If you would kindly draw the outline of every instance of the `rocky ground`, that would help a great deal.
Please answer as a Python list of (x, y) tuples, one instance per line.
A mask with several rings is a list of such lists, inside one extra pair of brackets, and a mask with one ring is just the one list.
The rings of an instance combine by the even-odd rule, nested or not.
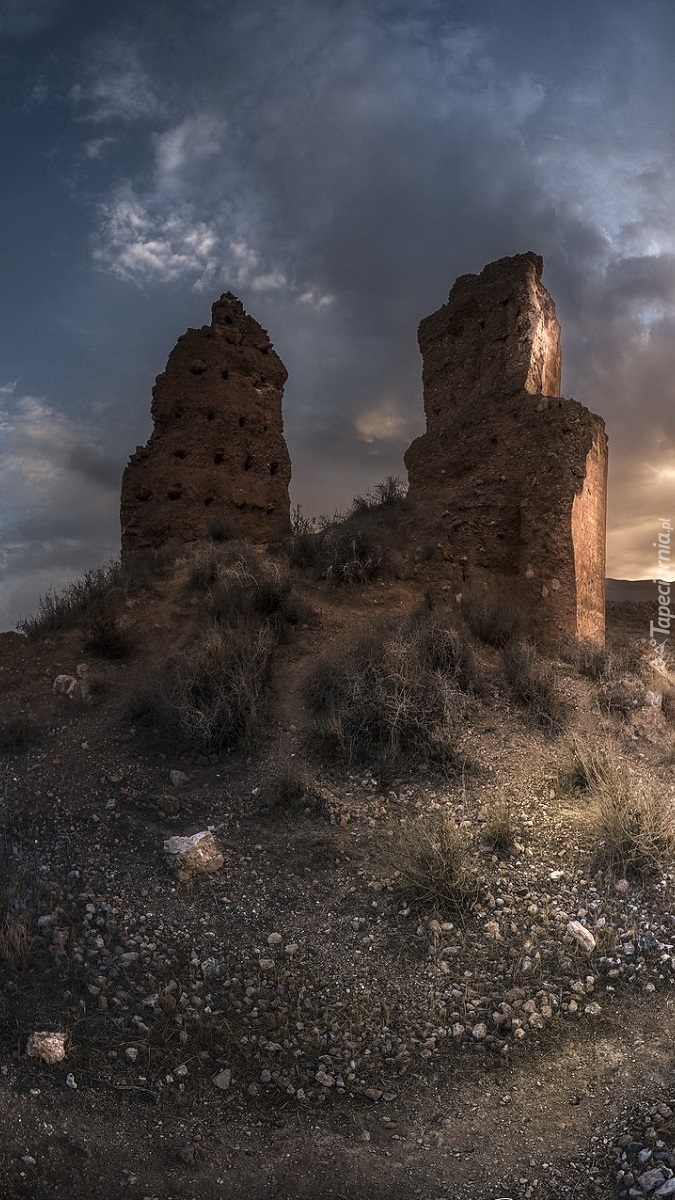
[[(301, 684), (318, 653), (343, 643), (361, 623), (418, 602), (412, 583), (340, 594), (323, 586), (310, 589), (314, 616), (278, 651), (268, 731), (256, 750), (222, 756), (186, 755), (135, 724), (127, 703), (171, 642), (184, 638), (194, 603), (184, 590), (167, 581), (127, 605), (125, 620), (134, 651), (114, 664), (85, 656), (96, 702), (53, 691), (54, 680), (83, 662), (81, 630), (68, 630), (32, 643), (13, 634), (0, 637), (0, 696), (6, 714), (29, 713), (34, 727), (25, 747), (6, 746), (0, 762), (4, 921), (0, 944), (0, 1108), (5, 1134), (0, 1151), (2, 1195), (128, 1197), (382, 1197), (394, 1195), (480, 1200), (675, 1195), (675, 1088), (671, 1001), (675, 961), (674, 867), (666, 856), (646, 875), (625, 875), (598, 866), (590, 795), (569, 782), (578, 741), (612, 747), (643, 786), (669, 799), (672, 774), (669, 727), (642, 690), (633, 710), (608, 711), (596, 685), (560, 659), (555, 668), (573, 718), (567, 734), (554, 739), (533, 728), (508, 692), (494, 650), (478, 648), (487, 688), (469, 704), (462, 738), (463, 766), (445, 775), (422, 769), (382, 780), (371, 769), (340, 770), (307, 754)], [(463, 908), (425, 905), (405, 891), (401, 869), (410, 839), (450, 812), (467, 836), (475, 893)], [(163, 853), (165, 839), (210, 829), (225, 861), (217, 871), (179, 882)], [(33, 1031), (61, 1033), (64, 1057), (52, 1064), (25, 1052)], [(612, 610), (612, 637), (639, 636), (640, 605)], [(496, 807), (507, 799), (513, 837), (497, 849), (488, 836)], [(301, 762), (301, 794), (280, 799), (278, 779)]]

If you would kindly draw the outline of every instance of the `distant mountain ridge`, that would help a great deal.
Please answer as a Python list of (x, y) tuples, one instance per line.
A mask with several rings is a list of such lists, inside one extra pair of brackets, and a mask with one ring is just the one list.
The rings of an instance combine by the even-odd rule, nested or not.
[[(637, 603), (649, 603), (657, 605), (657, 584), (652, 580), (629, 580), (606, 578), (606, 601), (624, 603), (628, 602)], [(675, 583), (672, 588), (675, 592)]]

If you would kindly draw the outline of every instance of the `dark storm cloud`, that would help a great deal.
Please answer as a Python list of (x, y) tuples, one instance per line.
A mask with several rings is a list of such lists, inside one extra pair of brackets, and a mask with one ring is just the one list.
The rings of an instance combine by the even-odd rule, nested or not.
[(65, 0), (3, 0), (0, 9), (0, 35), (21, 36), (40, 32), (49, 26), (59, 13), (65, 6)]
[[(407, 5), (390, 0), (198, 1), (138, 4), (122, 0), (111, 10), (74, 3), (66, 53), (34, 63), (35, 78), (53, 99), (49, 113), (58, 163), (74, 163), (68, 198), (78, 226), (63, 203), (63, 240), (55, 255), (70, 288), (50, 326), (70, 333), (74, 387), (44, 401), (48, 411), (84, 421), (73, 443), (46, 440), (41, 484), (54, 509), (77, 522), (78, 488), (97, 488), (100, 529), (115, 530), (117, 502), (115, 471), (147, 430), (148, 383), (184, 326), (206, 322), (211, 298), (230, 287), (268, 329), (289, 370), (285, 418), (293, 459), (293, 496), (311, 510), (330, 510), (388, 473), (402, 473), (402, 452), (423, 425), (417, 322), (444, 302), (454, 277), (503, 255), (534, 249), (546, 257), (546, 282), (556, 299), (563, 329), (564, 388), (606, 417), (612, 446), (612, 573), (651, 573), (651, 525), (672, 501), (673, 420), (672, 363), (675, 327), (675, 161), (675, 84), (672, 76), (675, 12), (656, 0), (639, 6), (617, 0), (544, 9), (529, 0), (507, 10), (498, 0)], [(162, 348), (135, 368), (139, 382), (113, 400), (115, 371), (134, 381), (123, 347), (136, 337), (136, 322), (146, 322), (148, 344)], [(101, 391), (94, 367), (106, 376), (106, 394), (97, 413), (88, 413), (88, 397)], [(83, 346), (95, 340), (102, 349), (82, 375)], [(46, 2), (7, 11), (53, 14)], [(26, 491), (26, 545), (35, 505)], [(106, 449), (97, 448), (104, 408)], [(15, 504), (4, 479), (5, 512)], [(107, 337), (86, 332), (99, 321)]]

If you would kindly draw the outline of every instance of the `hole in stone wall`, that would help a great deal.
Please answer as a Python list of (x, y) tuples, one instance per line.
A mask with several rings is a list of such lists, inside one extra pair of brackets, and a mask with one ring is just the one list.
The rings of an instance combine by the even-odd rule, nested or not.
[(485, 321), (481, 319), (478, 323), (478, 326), (481, 330), (485, 328)]
[(204, 499), (204, 507), (208, 507), (212, 504), (214, 500), (214, 496), (209, 496)]
[(243, 467), (244, 471), (249, 471), (253, 464), (253, 460), (251, 455), (247, 455)]
[(149, 488), (141, 488), (136, 494), (137, 500), (144, 503), (150, 500), (152, 494)]
[(169, 500), (173, 501), (177, 500), (181, 497), (182, 493), (182, 488), (178, 485), (172, 487), (167, 490), (167, 496)]
[(277, 473), (279, 465), (278, 461), (273, 461), (270, 465), (270, 475), (274, 476)]
[(214, 420), (215, 416), (215, 412), (213, 409), (209, 409), (206, 414), (206, 418), (209, 422)]
[(182, 418), (184, 410), (181, 406), (177, 406), (174, 411), (174, 415), (176, 419)]
[(268, 425), (264, 425), (263, 430), (264, 433), (267, 433), (269, 428)]
[(501, 301), (501, 306), (503, 307), (507, 307), (509, 303), (509, 300), (510, 299), (506, 298)]
[(232, 326), (234, 322), (233, 321), (232, 317), (228, 316), (225, 316), (224, 321), (225, 325)]
[(213, 458), (214, 464), (219, 465), (224, 461), (224, 452), (216, 452)]
[(184, 460), (188, 452), (184, 449), (178, 449), (173, 452), (175, 457), (180, 460)]
[(246, 423), (246, 420), (244, 416), (240, 416), (239, 419), (239, 427), (241, 428), (245, 427)]
[(230, 372), (228, 368), (225, 367), (221, 369), (221, 377), (226, 381), (229, 377)]

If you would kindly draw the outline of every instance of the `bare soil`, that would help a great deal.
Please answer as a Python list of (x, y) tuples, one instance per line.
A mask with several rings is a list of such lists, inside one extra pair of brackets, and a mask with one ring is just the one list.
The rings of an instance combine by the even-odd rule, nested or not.
[[(350, 1200), (396, 1196), (465, 1200), (618, 1196), (613, 1148), (635, 1115), (675, 1095), (672, 981), (675, 968), (672, 863), (617, 892), (616, 879), (594, 868), (586, 797), (561, 785), (571, 743), (534, 729), (508, 694), (495, 651), (477, 648), (488, 688), (470, 707), (463, 736), (464, 768), (450, 775), (422, 769), (382, 780), (372, 770), (316, 761), (307, 750), (303, 684), (319, 655), (339, 651), (368, 622), (408, 611), (423, 599), (409, 580), (344, 593), (313, 583), (303, 585), (315, 614), (277, 653), (266, 733), (257, 746), (216, 758), (186, 756), (129, 717), (129, 700), (168, 653), (193, 637), (195, 603), (183, 579), (167, 579), (128, 603), (124, 618), (133, 654), (115, 664), (84, 655), (81, 629), (30, 642), (16, 634), (0, 636), (0, 708), (4, 717), (28, 714), (37, 728), (33, 745), (0, 757), (3, 899), (0, 956), (0, 1195), (10, 1197), (233, 1197)], [(453, 813), (476, 847), (480, 888), (475, 905), (464, 913), (426, 909), (401, 892), (395, 875), (400, 829), (412, 820)], [(603, 711), (596, 686), (560, 660), (555, 664), (577, 737), (610, 739), (638, 775), (666, 793), (673, 774), (665, 753), (670, 734), (660, 714), (647, 720)], [(212, 827), (226, 861), (221, 872), (178, 885), (163, 860), (163, 839)], [(508, 796), (516, 828), (515, 846), (495, 854), (481, 840), (495, 797)], [(27, 1038), (37, 1028), (67, 1033), (65, 1061), (51, 1066), (25, 1055)], [(53, 680), (86, 660), (96, 687), (93, 705), (52, 692)], [(640, 636), (650, 617), (640, 605), (610, 606), (611, 639)], [(299, 803), (280, 807), (274, 781), (299, 763), (307, 786)], [(573, 918), (595, 930), (596, 949), (587, 955), (565, 931)], [(188, 777), (179, 788), (169, 781), (175, 768)]]

